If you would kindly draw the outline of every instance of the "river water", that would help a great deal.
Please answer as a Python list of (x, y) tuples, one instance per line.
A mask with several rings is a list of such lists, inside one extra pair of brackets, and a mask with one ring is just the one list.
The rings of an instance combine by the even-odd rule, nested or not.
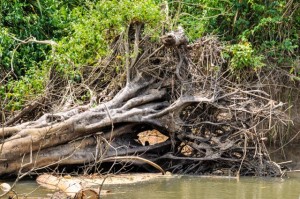
[(114, 199), (121, 198), (136, 199), (145, 198), (168, 199), (182, 198), (187, 199), (194, 199), (199, 198), (204, 199), (230, 199), (234, 198), (239, 199), (268, 199), (266, 198), (275, 199), (275, 198), (282, 199), (298, 199), (300, 195), (300, 179), (273, 179), (251, 178), (241, 178), (239, 181), (231, 179), (213, 179), (194, 177), (184, 177), (180, 179), (175, 179), (161, 180), (154, 182), (141, 184), (133, 186), (123, 186), (118, 188), (118, 191), (125, 193), (116, 194), (108, 196), (107, 198)]
[[(300, 176), (296, 177), (274, 178), (242, 177), (238, 180), (233, 178), (221, 178), (186, 176), (180, 176), (182, 177), (154, 179), (154, 180), (140, 183), (124, 185), (104, 185), (103, 189), (111, 190), (112, 194), (102, 198), (113, 199), (139, 199), (143, 198), (168, 199), (178, 198), (187, 199), (195, 199), (199, 198), (204, 199), (281, 199), (300, 199)], [(20, 181), (15, 191), (19, 194), (24, 194), (33, 197), (45, 197), (47, 193), (53, 194), (47, 190), (40, 187), (36, 184), (34, 180), (28, 180), (24, 181)], [(294, 146), (284, 150), (284, 154), (279, 151), (273, 154), (274, 158), (277, 162), (289, 160), (293, 160), (292, 167), (294, 169), (300, 169), (300, 147)]]
[[(112, 194), (102, 198), (113, 199), (139, 199), (143, 198), (168, 199), (176, 199), (180, 198), (185, 199), (194, 199), (198, 198), (205, 199), (282, 199), (300, 199), (300, 178), (267, 178), (243, 177), (238, 180), (236, 179), (230, 179), (210, 178), (187, 176), (183, 176), (179, 178), (158, 179), (141, 183), (126, 185), (105, 186), (102, 188), (111, 190)], [(19, 193), (26, 193), (33, 197), (45, 197), (47, 193), (52, 193), (42, 188), (38, 188), (36, 182), (32, 181), (21, 181), (15, 190)]]

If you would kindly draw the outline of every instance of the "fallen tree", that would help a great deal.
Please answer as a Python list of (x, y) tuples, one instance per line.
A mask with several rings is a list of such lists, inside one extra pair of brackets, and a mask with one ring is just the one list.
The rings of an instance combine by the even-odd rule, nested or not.
[[(258, 86), (250, 82), (241, 84), (233, 81), (222, 56), (222, 45), (216, 37), (209, 36), (201, 38), (194, 43), (189, 44), (182, 27), (161, 37), (161, 43), (151, 42), (148, 37), (141, 38), (142, 24), (137, 22), (129, 27), (121, 36), (117, 38), (112, 46), (114, 50), (112, 54), (99, 64), (104, 69), (120, 62), (120, 56), (124, 58), (124, 63), (126, 70), (126, 80), (123, 88), (116, 93), (116, 88), (106, 99), (103, 95), (107, 90), (97, 95), (102, 101), (97, 104), (91, 90), (91, 102), (86, 105), (69, 107), (66, 101), (59, 112), (45, 114), (36, 120), (15, 124), (21, 118), (20, 114), (10, 119), (8, 124), (12, 125), (1, 128), (0, 135), (2, 139), (0, 149), (0, 175), (9, 174), (21, 174), (52, 166), (63, 165), (83, 165), (97, 167), (101, 167), (101, 163), (119, 161), (117, 157), (128, 156), (128, 161), (141, 162), (131, 159), (133, 155), (156, 163), (166, 170), (176, 173), (205, 174), (239, 175), (278, 176), (282, 175), (282, 171), (278, 165), (270, 160), (264, 142), (269, 132), (277, 122), (283, 121), (282, 104), (274, 101)], [(135, 140), (140, 131), (155, 129), (170, 138), (166, 141), (152, 145), (143, 145)], [(98, 82), (96, 77), (92, 83)], [(118, 79), (122, 83), (122, 78)], [(27, 114), (23, 112), (22, 116)], [(112, 99), (108, 98), (113, 95)]]

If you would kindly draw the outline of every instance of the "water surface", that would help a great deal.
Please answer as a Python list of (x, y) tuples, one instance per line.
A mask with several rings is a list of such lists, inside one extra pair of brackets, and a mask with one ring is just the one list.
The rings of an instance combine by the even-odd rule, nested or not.
[[(182, 198), (187, 199), (203, 198), (208, 199), (230, 199), (234, 198), (239, 199), (300, 199), (300, 178), (287, 178), (283, 179), (277, 178), (265, 178), (243, 177), (238, 180), (234, 179), (221, 179), (186, 176), (180, 178), (158, 179), (151, 181), (141, 183), (126, 185), (104, 185), (103, 189), (107, 189), (111, 190), (113, 194), (103, 197), (109, 199), (139, 199), (143, 198), (168, 199)], [(29, 196), (44, 196), (50, 192), (38, 187), (34, 181), (21, 181), (15, 190), (19, 193), (30, 193)]]
[(113, 199), (122, 198), (134, 199), (145, 198), (170, 199), (181, 198), (192, 199), (196, 198), (215, 199), (230, 199), (234, 198), (239, 199), (263, 199), (267, 198), (274, 199), (276, 198), (281, 199), (298, 199), (300, 195), (300, 179), (296, 178), (292, 179), (284, 179), (274, 178), (270, 179), (262, 178), (242, 178), (238, 181), (233, 179), (218, 179), (194, 177), (184, 177), (180, 179), (161, 179), (154, 182), (150, 182), (134, 185), (121, 186), (113, 188), (114, 192), (123, 192), (123, 193), (111, 195), (105, 198)]

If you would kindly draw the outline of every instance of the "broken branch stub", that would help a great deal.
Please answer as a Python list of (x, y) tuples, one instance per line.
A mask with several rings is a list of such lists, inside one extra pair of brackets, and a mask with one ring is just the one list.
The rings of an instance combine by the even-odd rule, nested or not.
[(162, 43), (167, 47), (178, 47), (184, 45), (185, 47), (188, 43), (188, 38), (186, 37), (184, 33), (184, 29), (182, 27), (178, 27), (177, 31), (172, 31), (169, 33), (168, 33), (160, 38)]

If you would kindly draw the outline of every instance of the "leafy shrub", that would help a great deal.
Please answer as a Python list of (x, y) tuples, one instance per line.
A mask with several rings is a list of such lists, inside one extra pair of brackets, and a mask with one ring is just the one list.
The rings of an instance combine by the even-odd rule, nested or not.
[(17, 81), (8, 81), (5, 86), (1, 86), (0, 89), (0, 98), (4, 100), (5, 100), (4, 109), (12, 111), (21, 109), (23, 107), (24, 103), (28, 100), (36, 99), (37, 98), (43, 93), (45, 85), (45, 80), (46, 74), (45, 74), (47, 71), (39, 69), (34, 68), (30, 68), (27, 72), (25, 76), (19, 77), (21, 78)]
[(70, 34), (59, 41), (59, 46), (56, 57), (59, 69), (66, 72), (69, 71), (76, 70), (85, 64), (91, 64), (100, 58), (106, 55), (110, 52), (109, 45), (116, 36), (125, 31), (126, 27), (128, 27), (131, 22), (141, 22), (146, 24), (146, 29), (154, 29), (160, 22), (161, 18), (159, 6), (153, 0), (120, 0), (122, 1), (115, 0), (111, 1), (101, 1), (94, 4), (89, 4), (87, 8), (72, 10), (79, 20), (75, 23), (72, 23)]
[[(246, 40), (251, 44), (251, 48), (258, 54), (262, 54), (256, 59), (257, 64), (261, 61), (263, 56), (276, 65), (280, 65), (284, 64), (290, 60), (296, 58), (299, 51), (299, 42), (300, 14), (299, 3), (295, 1), (275, 0), (268, 0), (264, 1), (254, 0), (234, 0), (230, 1), (216, 0), (188, 0), (184, 1), (169, 1), (173, 11), (173, 16), (178, 19), (175, 23), (180, 23), (185, 29), (192, 41), (205, 35), (212, 33), (219, 36), (223, 41), (227, 41), (234, 45), (232, 50), (245, 48), (246, 51), (248, 47), (241, 47), (239, 41)], [(237, 60), (233, 59), (231, 65), (236, 67)], [(177, 9), (181, 11), (176, 12)]]
[(244, 41), (237, 44), (231, 45), (228, 46), (227, 51), (228, 54), (225, 53), (230, 60), (230, 62), (229, 66), (232, 72), (241, 71), (244, 69), (252, 69), (256, 70), (264, 66), (263, 59), (264, 57), (261, 55), (256, 55), (252, 47), (251, 43), (247, 42)]
[(12, 75), (0, 80), (3, 83), (0, 86), (0, 100), (4, 103), (6, 110), (16, 110), (21, 108), (25, 102), (36, 97), (43, 92), (47, 79), (47, 71), (49, 67), (44, 60), (48, 59), (52, 49), (49, 45), (30, 43), (22, 44), (20, 40), (25, 40), (33, 36), (38, 40), (59, 40), (68, 34), (70, 29), (70, 23), (76, 19), (72, 14), (72, 10), (84, 4), (85, 0), (71, 0), (66, 2), (61, 0), (28, 1), (18, 0), (13, 1), (7, 0), (2, 0), (0, 4), (0, 70), (2, 74), (0, 76), (2, 79), (10, 70)]

